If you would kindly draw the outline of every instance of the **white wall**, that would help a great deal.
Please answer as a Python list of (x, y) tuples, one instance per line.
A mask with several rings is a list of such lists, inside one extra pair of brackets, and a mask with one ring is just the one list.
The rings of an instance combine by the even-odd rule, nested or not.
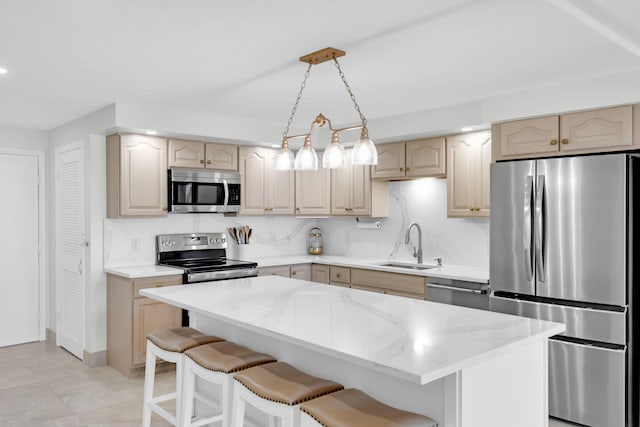
[[(412, 247), (404, 244), (405, 233), (410, 223), (415, 221), (421, 226), (423, 233), (423, 257), (425, 263), (434, 263), (433, 259), (438, 257), (443, 259), (443, 264), (472, 266), (489, 268), (489, 218), (465, 219), (447, 218), (446, 211), (447, 200), (445, 179), (425, 178), (416, 180), (389, 183), (389, 217), (381, 220), (381, 229), (358, 229), (354, 218), (331, 218), (319, 220), (319, 225), (322, 231), (325, 253), (360, 258), (380, 258), (416, 262), (410, 251)], [(418, 243), (417, 231), (412, 230), (411, 239), (416, 247)]]
[(27, 150), (46, 151), (48, 146), (48, 139), (47, 132), (43, 131), (17, 128), (0, 127), (0, 147), (5, 148)]

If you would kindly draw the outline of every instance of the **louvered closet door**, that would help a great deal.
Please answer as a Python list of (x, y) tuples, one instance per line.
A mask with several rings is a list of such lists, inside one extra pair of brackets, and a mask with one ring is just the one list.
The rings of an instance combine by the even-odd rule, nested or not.
[(0, 285), (0, 347), (39, 340), (39, 274), (38, 245), (39, 233), (38, 160), (37, 156), (4, 154), (0, 154), (0, 192), (3, 201), (0, 207), (0, 271), (2, 279)]
[(57, 270), (56, 274), (57, 304), (58, 319), (57, 324), (57, 343), (82, 360), (84, 347), (84, 217), (85, 213), (84, 196), (84, 151), (81, 147), (65, 151), (63, 146), (61, 151), (56, 151), (56, 256)]

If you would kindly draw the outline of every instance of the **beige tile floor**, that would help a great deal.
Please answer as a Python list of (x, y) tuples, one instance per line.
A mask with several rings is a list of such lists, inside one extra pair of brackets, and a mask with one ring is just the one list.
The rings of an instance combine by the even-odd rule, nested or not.
[[(110, 367), (90, 368), (65, 351), (48, 342), (38, 342), (16, 346), (0, 348), (0, 426), (7, 427), (37, 426), (74, 427), (96, 426), (105, 427), (139, 427), (141, 422), (143, 387), (143, 378), (129, 379)], [(158, 392), (168, 392), (175, 387), (175, 372), (159, 373), (156, 380)], [(171, 424), (154, 415), (152, 422), (152, 426), (166, 426)]]
[[(141, 422), (141, 405), (143, 393), (143, 378), (127, 378), (108, 366), (95, 368), (87, 367), (72, 355), (48, 342), (38, 342), (16, 346), (0, 348), (0, 426), (7, 427), (39, 426), (54, 427), (139, 427)], [(156, 384), (158, 393), (170, 392), (175, 386), (175, 372), (157, 374)], [(154, 414), (151, 425), (158, 427), (171, 425)], [(568, 427), (572, 425), (551, 419), (549, 427)]]

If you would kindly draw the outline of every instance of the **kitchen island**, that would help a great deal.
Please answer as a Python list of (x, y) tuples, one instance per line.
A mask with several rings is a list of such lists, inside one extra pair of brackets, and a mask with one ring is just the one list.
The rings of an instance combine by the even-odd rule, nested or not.
[(347, 387), (357, 387), (385, 403), (431, 416), (447, 427), (517, 426), (522, 427), (546, 426), (548, 422), (547, 397), (547, 338), (565, 331), (562, 324), (374, 293), (273, 276), (266, 276), (180, 286), (140, 290), (142, 295), (189, 310), (191, 325), (201, 330), (270, 354), (311, 374), (338, 381)]

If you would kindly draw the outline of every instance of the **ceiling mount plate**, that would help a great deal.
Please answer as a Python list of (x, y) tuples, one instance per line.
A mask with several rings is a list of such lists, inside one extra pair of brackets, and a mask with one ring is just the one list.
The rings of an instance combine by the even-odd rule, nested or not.
[(328, 47), (301, 57), (298, 59), (302, 62), (308, 63), (313, 65), (332, 60), (339, 57), (344, 56), (347, 52), (334, 48)]

